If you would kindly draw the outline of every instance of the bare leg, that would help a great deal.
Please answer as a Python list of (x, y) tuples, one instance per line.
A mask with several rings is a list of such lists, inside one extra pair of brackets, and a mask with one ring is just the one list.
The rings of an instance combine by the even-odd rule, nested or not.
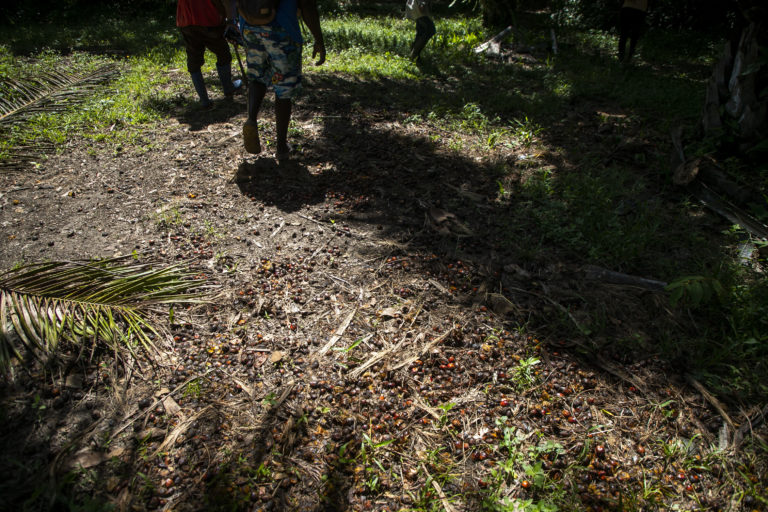
[(290, 152), (290, 147), (287, 142), (287, 134), (291, 116), (292, 108), (292, 101), (289, 99), (280, 99), (276, 98), (275, 103), (276, 127), (277, 148), (276, 151), (278, 155), (284, 155)]
[(246, 151), (252, 154), (257, 154), (261, 152), (261, 147), (259, 137), (257, 120), (263, 99), (266, 93), (266, 86), (258, 81), (253, 80), (249, 81), (248, 98), (248, 118), (243, 127), (243, 140)]

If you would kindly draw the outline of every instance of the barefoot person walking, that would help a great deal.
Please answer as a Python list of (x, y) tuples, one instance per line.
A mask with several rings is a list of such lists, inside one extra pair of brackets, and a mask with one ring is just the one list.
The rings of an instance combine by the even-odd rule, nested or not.
[(317, 57), (316, 65), (323, 65), (326, 54), (316, 0), (280, 0), (273, 20), (263, 24), (258, 20), (248, 16), (244, 9), (246, 3), (239, 0), (228, 6), (228, 16), (231, 20), (235, 15), (235, 7), (239, 16), (240, 28), (245, 42), (247, 54), (248, 98), (248, 117), (242, 129), (244, 147), (248, 153), (257, 154), (262, 151), (257, 121), (262, 102), (270, 84), (275, 92), (276, 142), (276, 156), (281, 159), (290, 153), (291, 148), (287, 141), (287, 134), (292, 112), (292, 101), (302, 86), (302, 53), (303, 41), (299, 23), (299, 13), (314, 39), (313, 58)]

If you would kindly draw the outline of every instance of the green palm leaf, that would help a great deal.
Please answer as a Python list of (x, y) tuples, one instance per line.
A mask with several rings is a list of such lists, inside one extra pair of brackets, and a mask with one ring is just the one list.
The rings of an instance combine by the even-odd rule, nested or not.
[(0, 274), (0, 369), (8, 369), (13, 358), (23, 359), (22, 352), (26, 351), (44, 360), (54, 355), (61, 344), (104, 343), (114, 349), (125, 347), (131, 351), (138, 346), (151, 353), (156, 350), (151, 337), (158, 334), (147, 318), (152, 306), (184, 302), (199, 302), (202, 298), (200, 294), (191, 292), (200, 285), (177, 266), (155, 269), (145, 264), (122, 264), (120, 260), (105, 260), (88, 263), (64, 262), (35, 263)]
[[(90, 73), (77, 74), (56, 70), (39, 73), (33, 77), (15, 78), (6, 77), (0, 80), (0, 137), (7, 137), (12, 127), (20, 125), (36, 114), (45, 113), (49, 114), (66, 111), (86, 97), (97, 87), (115, 77), (118, 72), (114, 64), (107, 64)], [(52, 151), (54, 146), (50, 141), (36, 140), (19, 143), (11, 147), (0, 148), (0, 170), (19, 170), (29, 161), (39, 158), (41, 154)]]

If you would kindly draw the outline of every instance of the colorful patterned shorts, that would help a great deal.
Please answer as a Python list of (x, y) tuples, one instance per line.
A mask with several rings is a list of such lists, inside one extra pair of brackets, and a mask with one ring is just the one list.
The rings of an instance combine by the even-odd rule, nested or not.
[(272, 84), (277, 98), (286, 99), (293, 98), (301, 88), (302, 45), (291, 39), (286, 30), (278, 26), (253, 26), (243, 22), (242, 29), (247, 49), (247, 74), (249, 79), (259, 81), (268, 87)]

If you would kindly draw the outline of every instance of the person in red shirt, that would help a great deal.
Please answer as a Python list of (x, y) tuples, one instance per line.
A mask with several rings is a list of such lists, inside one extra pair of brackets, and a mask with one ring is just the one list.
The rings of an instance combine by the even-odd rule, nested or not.
[(180, 30), (184, 41), (187, 59), (187, 68), (203, 108), (211, 105), (201, 70), (204, 60), (204, 56), (206, 48), (213, 52), (217, 58), (216, 68), (225, 96), (230, 97), (243, 85), (241, 80), (232, 81), (231, 70), (231, 64), (232, 58), (228, 44), (224, 37), (225, 25), (225, 8), (219, 0), (179, 0), (177, 6), (176, 23)]

